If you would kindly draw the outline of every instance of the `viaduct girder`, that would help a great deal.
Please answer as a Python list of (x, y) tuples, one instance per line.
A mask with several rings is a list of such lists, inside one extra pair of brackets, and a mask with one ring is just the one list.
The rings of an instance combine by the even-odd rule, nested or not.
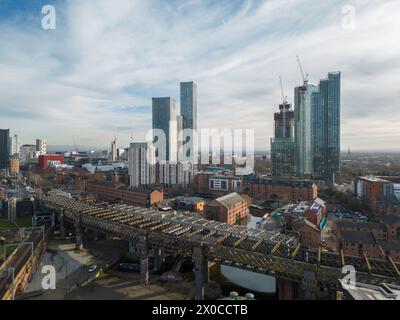
[(307, 284), (327, 288), (339, 288), (340, 284), (339, 279), (343, 278), (342, 267), (346, 265), (353, 265), (357, 272), (357, 281), (375, 285), (383, 283), (400, 284), (400, 266), (382, 252), (382, 259), (378, 260), (369, 259), (366, 255), (359, 257), (345, 256), (341, 253), (326, 252), (322, 250), (307, 250), (302, 248), (295, 238), (284, 234), (276, 234), (258, 229), (248, 229), (244, 226), (233, 226), (218, 222), (177, 214), (166, 214), (150, 209), (134, 207), (122, 204), (114, 205), (103, 203), (84, 202), (57, 195), (40, 197), (40, 204), (47, 208), (54, 211), (65, 220), (69, 221), (82, 227), (113, 235), (125, 240), (138, 244), (142, 238), (146, 238), (146, 246), (191, 257), (194, 249), (200, 247), (202, 255), (211, 261), (277, 277), (300, 283), (304, 281), (305, 272), (315, 272), (315, 284)]

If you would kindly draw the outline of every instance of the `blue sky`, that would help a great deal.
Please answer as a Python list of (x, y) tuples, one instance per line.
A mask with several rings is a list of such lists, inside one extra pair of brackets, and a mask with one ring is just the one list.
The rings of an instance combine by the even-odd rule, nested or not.
[[(137, 141), (143, 139), (151, 124), (151, 96), (171, 96), (179, 102), (179, 82), (193, 80), (198, 84), (199, 116), (199, 128), (255, 128), (257, 147), (267, 149), (273, 130), (273, 114), (277, 109), (281, 99), (279, 80), (281, 74), (289, 102), (293, 101), (293, 88), (301, 83), (301, 76), (295, 58), (299, 55), (312, 83), (316, 84), (330, 71), (340, 70), (342, 74), (342, 149), (400, 149), (400, 89), (400, 2), (396, 0), (319, 1), (307, 0), (195, 0), (177, 1), (153, 0), (83, 1), (0, 0), (0, 125), (19, 135), (21, 143), (31, 143), (37, 137), (47, 138), (49, 145), (71, 144), (74, 136), (80, 145), (107, 147), (114, 136), (118, 137), (120, 145), (127, 145), (132, 134)], [(57, 30), (46, 31), (41, 28), (41, 7), (48, 4), (55, 5), (57, 16)], [(344, 15), (342, 11), (344, 5), (353, 5), (356, 11), (356, 26), (353, 31), (342, 27)]]

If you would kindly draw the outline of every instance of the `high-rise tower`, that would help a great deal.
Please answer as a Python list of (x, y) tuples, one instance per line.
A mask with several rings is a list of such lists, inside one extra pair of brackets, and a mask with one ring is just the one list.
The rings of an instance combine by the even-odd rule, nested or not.
[[(192, 130), (197, 131), (197, 85), (193, 82), (180, 82), (180, 106), (181, 110), (180, 113), (182, 117), (182, 130), (188, 129)], [(197, 154), (195, 136), (191, 136), (185, 135), (183, 145), (186, 145), (187, 151), (185, 155), (189, 161), (193, 163), (197, 163)]]
[(330, 182), (334, 182), (335, 174), (339, 172), (340, 168), (340, 141), (341, 131), (340, 127), (341, 99), (341, 72), (331, 72), (326, 79), (322, 79), (319, 84), (318, 89), (312, 95), (312, 137), (311, 141), (312, 145), (313, 165), (313, 176)]
[(9, 148), (9, 129), (0, 129), (0, 169), (7, 169), (9, 166), (10, 155)]
[[(152, 128), (162, 130), (165, 135), (165, 145), (161, 147), (163, 147), (165, 151), (165, 156), (160, 156), (160, 150), (158, 147), (157, 153), (159, 161), (172, 161), (176, 160), (177, 150), (177, 125), (176, 104), (175, 100), (169, 97), (164, 97), (160, 98), (152, 98)], [(159, 138), (156, 134), (154, 138)]]
[(275, 137), (271, 139), (271, 151), (272, 173), (273, 177), (290, 177), (296, 174), (295, 161), (294, 125), (294, 113), (291, 109), (291, 105), (285, 101), (279, 106), (280, 112), (274, 114), (275, 130)]

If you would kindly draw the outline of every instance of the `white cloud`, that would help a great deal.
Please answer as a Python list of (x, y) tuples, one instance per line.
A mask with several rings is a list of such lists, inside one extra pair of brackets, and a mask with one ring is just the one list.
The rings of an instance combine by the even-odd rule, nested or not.
[[(257, 146), (266, 148), (273, 131), (273, 116), (281, 99), (278, 76), (282, 75), (287, 96), (292, 99), (293, 87), (302, 83), (295, 56), (299, 55), (311, 79), (315, 84), (330, 71), (341, 70), (343, 74), (343, 147), (398, 148), (399, 126), (400, 112), (398, 107), (400, 71), (400, 6), (398, 1), (332, 1), (319, 3), (311, 0), (239, 1), (158, 1), (130, 0), (85, 2), (74, 0), (61, 9), (56, 31), (44, 31), (37, 28), (21, 28), (6, 23), (0, 24), (0, 41), (7, 44), (0, 53), (0, 126), (10, 128), (28, 142), (38, 136), (47, 138), (50, 144), (71, 144), (74, 135), (81, 145), (106, 146), (116, 134), (122, 143), (128, 144), (131, 133), (140, 140), (152, 123), (149, 112), (117, 112), (119, 106), (151, 107), (151, 96), (170, 95), (179, 101), (179, 81), (192, 80), (198, 83), (199, 97), (199, 127), (255, 128)], [(357, 28), (353, 31), (342, 29), (342, 7), (347, 4), (355, 5), (357, 12)], [(368, 144), (363, 142), (368, 135)]]

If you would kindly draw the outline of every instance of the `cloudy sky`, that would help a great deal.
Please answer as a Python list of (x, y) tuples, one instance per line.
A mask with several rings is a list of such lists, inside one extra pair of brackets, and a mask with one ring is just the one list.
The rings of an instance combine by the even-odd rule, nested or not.
[[(179, 82), (193, 80), (198, 84), (198, 116), (200, 128), (255, 128), (256, 148), (269, 149), (269, 139), (273, 132), (273, 114), (281, 101), (279, 75), (283, 77), (284, 88), (289, 101), (293, 102), (293, 88), (303, 81), (295, 58), (298, 54), (311, 82), (315, 84), (330, 71), (342, 71), (342, 149), (365, 150), (400, 150), (400, 0), (332, 0), (326, 1), (304, 0), (111, 0), (58, 0), (0, 0), (0, 127), (9, 129), (20, 136), (20, 143), (31, 143), (37, 137), (47, 138), (49, 145), (72, 145), (74, 137), (79, 145), (107, 147), (113, 137), (117, 136), (120, 145), (127, 146), (132, 134), (137, 141), (143, 139), (151, 124), (151, 96), (170, 96), (176, 98), (179, 105)], [(49, 4), (56, 8), (56, 30), (42, 30), (42, 7)], [(345, 8), (350, 5), (355, 9), (355, 21)]]

